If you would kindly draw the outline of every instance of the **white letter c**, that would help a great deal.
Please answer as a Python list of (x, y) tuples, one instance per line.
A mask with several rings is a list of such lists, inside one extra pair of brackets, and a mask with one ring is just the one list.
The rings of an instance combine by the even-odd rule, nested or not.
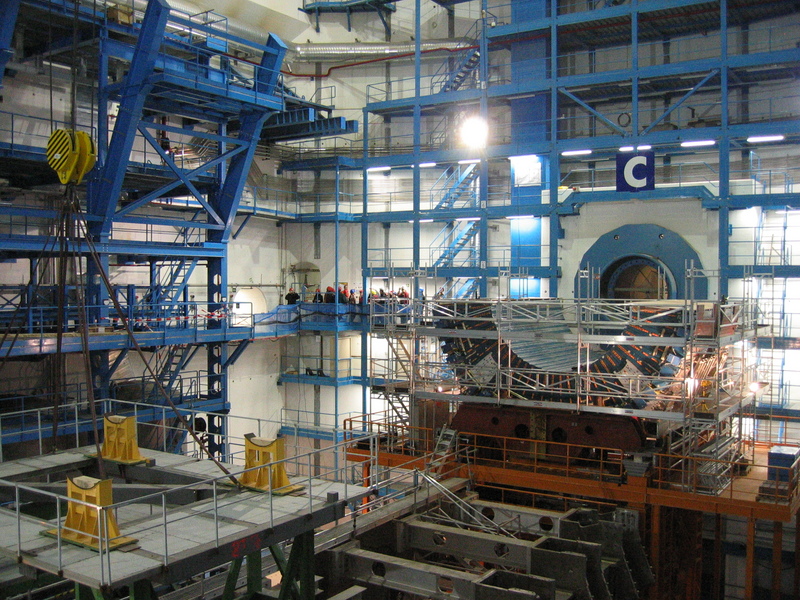
[(647, 161), (645, 156), (637, 156), (630, 159), (625, 165), (623, 173), (625, 181), (629, 186), (637, 188), (645, 186), (647, 182), (647, 178), (638, 178), (634, 176), (633, 171), (636, 166), (642, 165), (646, 166)]

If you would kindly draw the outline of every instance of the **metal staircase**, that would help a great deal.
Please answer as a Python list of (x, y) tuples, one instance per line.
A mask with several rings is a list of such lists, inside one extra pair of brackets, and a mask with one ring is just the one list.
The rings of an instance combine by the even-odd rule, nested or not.
[(467, 278), (455, 278), (448, 280), (447, 284), (443, 287), (442, 297), (448, 298), (465, 299), (471, 297), (473, 293), (477, 290), (480, 284), (480, 277), (469, 277)]
[(451, 172), (446, 171), (434, 185), (431, 191), (431, 204), (433, 205), (437, 196), (441, 195), (435, 209), (445, 209), (474, 207), (477, 197), (473, 184), (479, 179), (479, 171), (477, 163), (462, 166), (460, 165)]
[[(434, 268), (460, 266), (473, 266), (477, 258), (477, 249), (469, 246), (479, 231), (479, 221), (464, 221), (452, 226), (448, 224), (439, 234), (431, 245), (434, 248), (438, 247), (441, 252), (439, 256), (432, 265)], [(460, 253), (464, 255), (457, 264)]]
[[(164, 388), (170, 395), (174, 402), (178, 404), (183, 402), (183, 398), (174, 398), (173, 390), (180, 377), (181, 373), (196, 355), (201, 346), (197, 345), (181, 344), (166, 347), (164, 354), (155, 353), (156, 366), (155, 370)], [(156, 404), (161, 404), (165, 403), (158, 388), (153, 388), (148, 397), (147, 401)]]
[(457, 90), (467, 81), (472, 77), (474, 77), (476, 69), (480, 62), (480, 50), (474, 49), (465, 56), (457, 70), (452, 73), (439, 90), (443, 93)]
[(437, 475), (441, 473), (442, 469), (446, 463), (454, 459), (457, 452), (458, 435), (456, 431), (443, 426), (437, 438), (430, 461), (426, 465), (425, 473), (429, 475)]

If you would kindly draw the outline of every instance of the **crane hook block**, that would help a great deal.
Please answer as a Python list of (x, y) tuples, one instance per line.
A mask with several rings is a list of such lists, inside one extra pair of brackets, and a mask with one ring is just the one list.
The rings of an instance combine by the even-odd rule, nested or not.
[(62, 184), (74, 183), (79, 184), (83, 178), (94, 166), (96, 159), (96, 146), (87, 132), (62, 129), (53, 131), (48, 141), (46, 153), (49, 166), (57, 173)]

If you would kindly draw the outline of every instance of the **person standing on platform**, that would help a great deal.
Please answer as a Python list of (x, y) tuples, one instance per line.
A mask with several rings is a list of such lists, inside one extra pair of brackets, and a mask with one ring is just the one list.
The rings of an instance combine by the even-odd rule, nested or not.
[(287, 305), (293, 305), (297, 303), (301, 296), (296, 292), (295, 292), (293, 288), (289, 288), (289, 292), (286, 294), (285, 299)]

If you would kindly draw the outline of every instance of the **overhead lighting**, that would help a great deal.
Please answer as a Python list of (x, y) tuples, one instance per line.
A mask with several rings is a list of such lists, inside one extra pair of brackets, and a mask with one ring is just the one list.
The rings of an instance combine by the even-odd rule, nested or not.
[(622, 146), (624, 147), (620, 147), (619, 150), (621, 152), (630, 152), (634, 151), (634, 147), (632, 146)]
[(465, 160), (460, 160), (459, 159), (458, 164), (463, 165), (476, 164), (480, 162), (480, 159), (463, 159)]
[(430, 223), (434, 221), (434, 219), (420, 219), (419, 222), (422, 223)]
[[(652, 149), (652, 145), (640, 145), (636, 147), (636, 151), (646, 151)], [(634, 151), (634, 146), (624, 146), (619, 148), (619, 152), (630, 152)]]
[(429, 168), (437, 166), (437, 163), (435, 162), (424, 162), (426, 163), (421, 163), (419, 164), (419, 168)]
[(478, 116), (474, 116), (466, 119), (462, 124), (460, 130), (461, 141), (467, 146), (471, 148), (484, 148), (488, 139), (488, 125), (485, 119)]
[(376, 172), (389, 171), (391, 170), (391, 166), (380, 166), (376, 167), (371, 167), (367, 168), (367, 172)]
[(588, 155), (592, 153), (592, 150), (588, 149), (584, 149), (580, 150), (574, 150), (564, 151), (560, 154), (563, 156), (573, 156)]
[(690, 141), (686, 141), (681, 143), (681, 147), (704, 147), (711, 146), (715, 145), (715, 140), (694, 140)]
[(637, 151), (647, 151), (652, 149), (652, 146), (650, 145), (640, 145), (638, 146), (637, 147)]
[(505, 218), (509, 220), (519, 220), (523, 219), (528, 220), (532, 219), (535, 217), (532, 215), (515, 215), (511, 216), (506, 216)]
[(480, 220), (480, 217), (461, 217), (454, 220), (459, 221), (476, 221)]
[(747, 143), (755, 143), (774, 142), (785, 141), (785, 135), (765, 135), (763, 136), (751, 136), (747, 138)]

